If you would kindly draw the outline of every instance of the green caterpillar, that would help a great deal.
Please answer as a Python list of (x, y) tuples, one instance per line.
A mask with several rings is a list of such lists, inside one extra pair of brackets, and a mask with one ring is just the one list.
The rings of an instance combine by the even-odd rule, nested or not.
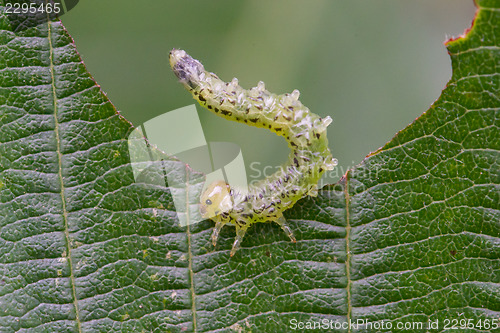
[(313, 113), (299, 101), (299, 91), (295, 90), (290, 94), (276, 95), (266, 90), (263, 82), (259, 82), (257, 86), (247, 91), (239, 86), (236, 77), (229, 83), (223, 82), (215, 74), (205, 71), (203, 65), (182, 50), (173, 49), (170, 53), (170, 64), (174, 72), (184, 86), (201, 105), (217, 115), (233, 121), (244, 123), (252, 126), (266, 128), (286, 139), (291, 150), (288, 161), (274, 174), (249, 187), (248, 193), (244, 193), (223, 181), (217, 181), (209, 185), (206, 191), (201, 195), (200, 210), (204, 218), (212, 218), (216, 223), (211, 239), (215, 247), (221, 229), (225, 224), (230, 223), (236, 225), (236, 237), (230, 255), (233, 256), (239, 247), (247, 229), (254, 223), (274, 221), (279, 225), (294, 243), (296, 240), (283, 215), (283, 211), (292, 207), (298, 200), (307, 195), (316, 196), (318, 192), (317, 183), (325, 170), (332, 170), (337, 163), (329, 151), (326, 130), (332, 119), (328, 116), (323, 119)]

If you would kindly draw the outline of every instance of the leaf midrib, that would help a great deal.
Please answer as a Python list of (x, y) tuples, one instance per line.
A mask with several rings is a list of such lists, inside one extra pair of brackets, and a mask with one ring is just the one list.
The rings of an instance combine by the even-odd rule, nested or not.
[(47, 35), (49, 47), (49, 56), (51, 81), (54, 118), (54, 128), (56, 143), (56, 149), (58, 161), (58, 175), (60, 186), (60, 192), (64, 225), (64, 232), (66, 243), (66, 255), (65, 257), (68, 263), (70, 275), (69, 274), (73, 297), (73, 303), (75, 310), (75, 320), (78, 328), (78, 332), (82, 332), (81, 327), (81, 323), (79, 314), (78, 301), (76, 294), (75, 278), (73, 268), (70, 241), (70, 236), (68, 222), (68, 213), (66, 205), (65, 188), (64, 184), (62, 160), (63, 154), (61, 150), (61, 144), (59, 124), (57, 114), (57, 105), (58, 101), (56, 91), (53, 55), (54, 49), (52, 43), (52, 21), (47, 13)]
[(352, 332), (351, 331), (351, 325), (350, 325), (352, 305), (351, 298), (351, 289), (350, 266), (350, 260), (351, 256), (350, 245), (350, 229), (351, 231), (349, 208), (350, 208), (349, 183), (350, 169), (346, 174), (344, 189), (345, 208), (346, 214), (346, 228), (345, 226), (346, 234), (345, 238), (346, 242), (346, 260), (345, 264), (346, 272), (346, 278), (347, 282), (346, 286), (347, 298), (347, 313), (348, 333)]
[[(193, 332), (197, 332), (196, 306), (196, 296), (194, 283), (193, 260), (191, 240), (190, 221), (189, 192), (189, 175), (186, 178), (186, 199), (185, 197), (186, 205), (187, 223), (186, 228), (188, 247), (188, 268), (189, 272), (190, 284), (191, 304), (192, 303), (191, 307), (193, 322)], [(190, 173), (187, 165), (186, 164), (186, 176)]]

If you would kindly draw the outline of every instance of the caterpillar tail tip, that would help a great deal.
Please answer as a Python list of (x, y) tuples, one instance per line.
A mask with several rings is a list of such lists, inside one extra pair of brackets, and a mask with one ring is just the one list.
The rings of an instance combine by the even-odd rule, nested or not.
[(172, 67), (181, 59), (185, 57), (188, 54), (183, 50), (173, 48), (169, 53), (169, 60)]

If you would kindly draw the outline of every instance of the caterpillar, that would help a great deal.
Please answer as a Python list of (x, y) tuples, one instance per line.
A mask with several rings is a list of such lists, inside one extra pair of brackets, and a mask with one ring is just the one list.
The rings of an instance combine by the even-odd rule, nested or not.
[(292, 207), (298, 200), (307, 195), (318, 196), (318, 180), (326, 170), (332, 170), (337, 163), (329, 150), (326, 129), (332, 120), (329, 116), (322, 118), (313, 113), (299, 101), (299, 90), (277, 96), (265, 89), (265, 85), (261, 80), (254, 89), (244, 90), (235, 78), (229, 83), (224, 82), (213, 73), (207, 72), (199, 61), (194, 59), (182, 50), (174, 49), (170, 52), (169, 59), (172, 70), (184, 86), (203, 107), (223, 118), (261, 128), (265, 128), (285, 138), (291, 151), (287, 162), (272, 175), (250, 186), (246, 194), (222, 180), (216, 181), (209, 185), (200, 197), (200, 212), (204, 218), (211, 218), (216, 223), (211, 237), (212, 245), (216, 245), (222, 227), (227, 224), (234, 224), (236, 228), (236, 237), (231, 250), (230, 257), (236, 253), (248, 228), (253, 224), (259, 222), (276, 222), (293, 242), (297, 242), (283, 215), (283, 211)]

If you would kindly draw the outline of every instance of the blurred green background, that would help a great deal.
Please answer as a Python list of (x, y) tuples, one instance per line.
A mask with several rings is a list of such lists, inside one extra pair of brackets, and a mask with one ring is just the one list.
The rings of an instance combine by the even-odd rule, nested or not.
[[(350, 167), (357, 164), (368, 154), (384, 144), (426, 110), (440, 94), (451, 75), (450, 60), (443, 42), (450, 37), (460, 35), (470, 25), (476, 11), (472, 0), (378, 0), (374, 1), (316, 0), (252, 0), (245, 1), (223, 0), (151, 0), (139, 2), (84, 0), (61, 19), (74, 39), (87, 68), (120, 112), (136, 126), (163, 113), (194, 103), (191, 97), (178, 82), (168, 66), (168, 53), (173, 47), (183, 49), (202, 62), (207, 70), (217, 73), (221, 79), (228, 81), (237, 76), (243, 88), (251, 88), (261, 79), (269, 90), (277, 94), (300, 89), (302, 103), (321, 116), (331, 115), (333, 122), (327, 130), (332, 153), (339, 161), (338, 167), (328, 175), (328, 181), (335, 182)], [(242, 149), (250, 180), (258, 176), (256, 169), (279, 165), (285, 161), (289, 152), (285, 141), (268, 131), (226, 121), (198, 107), (207, 141), (227, 141), (237, 143)]]

